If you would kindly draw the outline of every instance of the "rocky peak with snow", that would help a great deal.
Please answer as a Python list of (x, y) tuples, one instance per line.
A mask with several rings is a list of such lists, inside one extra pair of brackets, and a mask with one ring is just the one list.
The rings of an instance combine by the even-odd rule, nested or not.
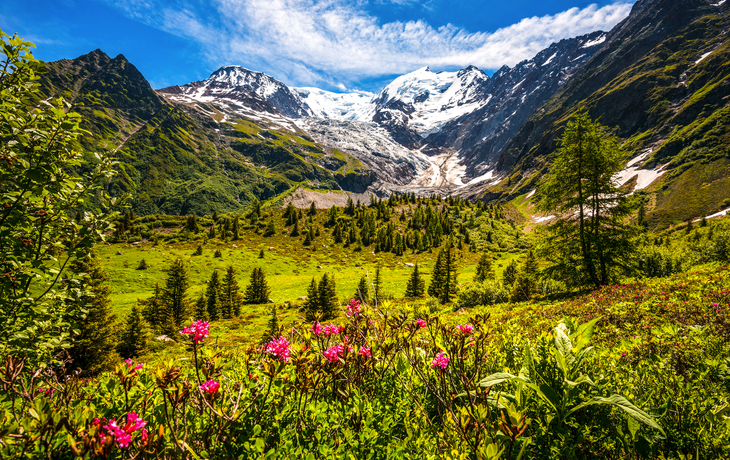
[(175, 86), (159, 90), (160, 93), (184, 97), (200, 102), (212, 102), (216, 100), (227, 100), (240, 103), (262, 112), (277, 113), (289, 118), (298, 118), (315, 115), (312, 111), (296, 92), (291, 90), (287, 85), (264, 73), (249, 70), (239, 66), (224, 66), (212, 73), (210, 77), (203, 81), (195, 82), (182, 86)]

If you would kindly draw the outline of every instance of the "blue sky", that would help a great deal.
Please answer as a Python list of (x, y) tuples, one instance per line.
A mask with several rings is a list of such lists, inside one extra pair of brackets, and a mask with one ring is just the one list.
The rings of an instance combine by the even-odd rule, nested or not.
[(336, 91), (354, 90), (377, 91), (396, 76), (427, 65), (433, 70), (454, 70), (472, 64), (490, 73), (503, 65), (512, 66), (524, 59), (530, 58), (553, 42), (597, 30), (608, 30), (628, 15), (632, 4), (622, 0), (598, 3), (580, 0), (528, 0), (494, 1), (429, 0), (424, 2), (407, 0), (5, 0), (0, 5), (0, 28), (8, 34), (16, 33), (37, 44), (36, 57), (47, 61), (76, 57), (98, 48), (110, 55), (124, 54), (147, 78), (155, 88), (205, 79), (220, 66), (234, 64), (265, 72), (292, 86), (313, 86)]

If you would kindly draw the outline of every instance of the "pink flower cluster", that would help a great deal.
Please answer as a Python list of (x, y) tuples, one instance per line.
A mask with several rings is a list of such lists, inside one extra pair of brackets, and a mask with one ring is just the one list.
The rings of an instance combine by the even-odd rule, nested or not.
[[(343, 345), (339, 344), (331, 347), (322, 353), (330, 363), (337, 363), (344, 353), (345, 349)], [(352, 352), (353, 348), (350, 346), (348, 346), (347, 352)]]
[[(141, 429), (142, 441), (146, 442), (148, 435), (146, 429), (144, 429), (147, 423), (134, 412), (129, 412), (127, 415), (127, 422), (122, 427), (117, 423), (115, 419), (110, 419), (107, 424), (101, 427), (107, 431), (106, 435), (110, 435), (113, 436), (118, 446), (122, 448), (128, 447), (131, 442), (131, 437), (134, 432)], [(95, 419), (92, 423), (95, 425), (99, 425), (104, 423), (98, 419)], [(101, 434), (102, 442), (104, 441), (105, 435)]]
[(365, 357), (370, 358), (372, 357), (371, 352), (371, 348), (369, 347), (361, 347), (359, 351), (360, 355), (364, 356)]
[(351, 299), (347, 307), (347, 316), (349, 317), (353, 317), (359, 314), (361, 310), (361, 302), (355, 299)]
[(466, 334), (466, 335), (470, 334), (473, 330), (473, 326), (469, 324), (459, 324), (458, 327), (462, 333)]
[(420, 328), (425, 328), (426, 326), (426, 321), (420, 318), (416, 319), (416, 325)]
[(182, 335), (187, 335), (195, 344), (200, 343), (203, 339), (208, 337), (209, 333), (209, 322), (200, 320), (194, 321), (191, 325), (178, 332)]
[(48, 397), (52, 396), (55, 392), (56, 391), (54, 388), (50, 387), (46, 389), (40, 387), (37, 389), (37, 393), (41, 393)]
[(220, 387), (220, 383), (214, 380), (208, 380), (201, 385), (200, 384), (200, 389), (205, 392), (212, 396), (216, 394)]
[(144, 363), (139, 363), (135, 365), (134, 366), (134, 361), (130, 358), (124, 360), (124, 362), (128, 367), (128, 368), (132, 369), (133, 373), (144, 368)]
[(279, 339), (275, 339), (269, 342), (265, 347), (265, 351), (273, 356), (280, 361), (288, 363), (290, 358), (290, 345), (288, 341), (284, 336), (280, 336)]
[(447, 355), (442, 351), (440, 351), (434, 358), (432, 361), (431, 366), (433, 368), (439, 368), (443, 370), (446, 369), (449, 363), (449, 359)]
[(346, 329), (343, 327), (339, 327), (333, 324), (328, 324), (323, 327), (319, 322), (315, 322), (310, 329), (310, 330), (315, 336), (319, 336), (320, 334), (324, 333), (325, 336), (333, 335), (337, 335)]

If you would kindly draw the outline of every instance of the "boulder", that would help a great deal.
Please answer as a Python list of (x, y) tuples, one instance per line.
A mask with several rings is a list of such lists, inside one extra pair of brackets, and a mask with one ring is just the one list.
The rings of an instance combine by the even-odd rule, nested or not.
[(407, 267), (411, 267), (411, 268), (415, 266), (413, 263), (405, 263), (404, 265)]

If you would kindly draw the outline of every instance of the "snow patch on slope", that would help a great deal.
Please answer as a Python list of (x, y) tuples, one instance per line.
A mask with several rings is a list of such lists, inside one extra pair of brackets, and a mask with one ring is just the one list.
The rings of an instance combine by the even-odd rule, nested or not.
[(371, 121), (374, 112), (373, 94), (364, 92), (342, 93), (334, 93), (316, 88), (306, 87), (301, 88), (292, 88), (300, 97), (312, 110), (315, 117), (339, 120), (362, 121)]

